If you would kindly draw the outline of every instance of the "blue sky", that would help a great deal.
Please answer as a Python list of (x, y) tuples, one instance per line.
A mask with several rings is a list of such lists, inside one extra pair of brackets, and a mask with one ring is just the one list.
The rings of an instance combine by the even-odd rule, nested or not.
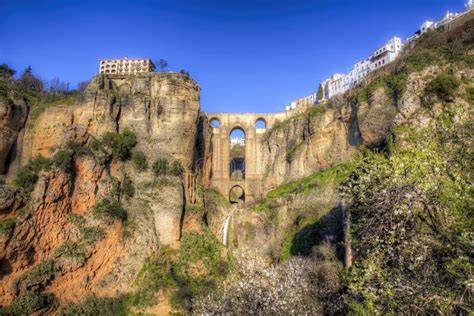
[(173, 70), (186, 69), (201, 85), (201, 106), (203, 111), (260, 112), (282, 111), (286, 103), (315, 91), (319, 82), (335, 72), (347, 72), (355, 61), (364, 58), (393, 35), (399, 35), (404, 39), (415, 31), (425, 19), (439, 19), (447, 10), (459, 11), (463, 9), (464, 0), (403, 0), (391, 1), (369, 0), (156, 0), (111, 1), (88, 0), (0, 0), (0, 63), (7, 63), (19, 72), (30, 64), (36, 74), (45, 79), (58, 77), (74, 86), (77, 82), (88, 79), (97, 72), (98, 58), (148, 57), (154, 60), (165, 58)]

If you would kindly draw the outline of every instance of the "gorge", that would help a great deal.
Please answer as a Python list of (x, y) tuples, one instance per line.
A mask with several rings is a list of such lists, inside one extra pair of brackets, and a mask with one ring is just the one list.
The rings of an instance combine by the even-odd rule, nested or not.
[[(13, 78), (0, 80), (0, 293), (0, 314), (120, 315), (137, 314), (341, 314), (366, 315), (390, 313), (427, 314), (469, 314), (473, 309), (472, 256), (474, 53), (474, 22), (470, 20), (453, 30), (427, 32), (413, 48), (405, 50), (395, 62), (370, 74), (360, 85), (344, 94), (302, 111), (275, 113), (208, 113), (200, 111), (200, 87), (187, 73), (161, 72), (122, 76), (102, 74), (93, 77), (83, 91), (63, 96), (49, 96), (41, 92), (19, 89)], [(245, 133), (245, 175), (232, 179), (230, 133), (238, 127)], [(349, 247), (346, 237), (352, 242), (353, 266), (343, 266), (344, 253)], [(258, 120), (264, 121), (265, 128), (255, 126)], [(344, 230), (343, 218), (351, 221)], [(237, 185), (239, 194), (230, 194)], [(220, 127), (210, 125), (216, 119)]]

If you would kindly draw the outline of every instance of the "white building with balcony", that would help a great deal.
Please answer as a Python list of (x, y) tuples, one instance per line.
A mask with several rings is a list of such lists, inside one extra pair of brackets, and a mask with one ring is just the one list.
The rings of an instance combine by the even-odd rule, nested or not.
[(376, 70), (392, 62), (397, 58), (401, 51), (403, 47), (402, 40), (398, 37), (392, 37), (386, 44), (375, 51), (369, 58), (371, 71)]
[(123, 59), (101, 59), (99, 66), (99, 73), (101, 74), (124, 75), (128, 75), (147, 72), (152, 72), (155, 70), (155, 66), (150, 59), (130, 59), (126, 57)]

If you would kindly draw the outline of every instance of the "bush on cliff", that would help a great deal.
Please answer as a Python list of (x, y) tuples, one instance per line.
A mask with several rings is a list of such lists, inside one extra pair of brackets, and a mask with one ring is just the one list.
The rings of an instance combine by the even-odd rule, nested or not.
[(131, 297), (131, 303), (135, 306), (151, 306), (156, 304), (156, 294), (159, 290), (164, 291), (176, 287), (176, 282), (173, 277), (173, 269), (176, 263), (176, 251), (168, 246), (161, 247), (157, 253), (153, 254), (145, 260), (145, 262), (138, 274), (134, 284), (137, 290)]
[(145, 154), (141, 151), (134, 151), (132, 155), (132, 160), (136, 170), (140, 172), (143, 172), (147, 170), (148, 169), (148, 165), (147, 160)]
[(180, 161), (176, 160), (172, 163), (171, 170), (171, 174), (175, 176), (179, 176), (183, 175), (184, 170), (182, 165)]
[(63, 316), (84, 315), (118, 316), (122, 316), (129, 315), (130, 313), (127, 306), (127, 296), (121, 295), (115, 298), (103, 297), (98, 297), (92, 294), (90, 294), (82, 304), (67, 303), (65, 307), (59, 311), (59, 315)]
[(444, 102), (449, 102), (453, 100), (459, 87), (461, 83), (459, 80), (452, 75), (446, 74), (440, 74), (427, 85), (424, 92), (426, 97), (431, 97), (435, 96), (440, 100)]
[(0, 309), (0, 315), (31, 315), (38, 310), (46, 308), (55, 304), (55, 299), (53, 295), (49, 294), (30, 292), (26, 292), (15, 299), (11, 305), (4, 307)]
[(168, 160), (165, 158), (159, 158), (155, 160), (152, 166), (152, 170), (156, 177), (157, 176), (164, 175), (168, 174), (169, 166)]
[(121, 161), (125, 161), (131, 158), (132, 153), (132, 149), (137, 143), (137, 139), (135, 134), (126, 127), (121, 133), (117, 133), (109, 132), (104, 135), (102, 139), (102, 143), (107, 147), (111, 149), (113, 157)]
[(97, 218), (102, 220), (107, 223), (110, 224), (116, 219), (123, 221), (126, 220), (127, 216), (126, 212), (121, 206), (119, 202), (113, 199), (109, 198), (104, 198), (96, 203), (92, 209), (92, 215)]
[(121, 184), (121, 193), (127, 198), (132, 198), (135, 194), (135, 188), (134, 188), (132, 180), (126, 175), (125, 175), (123, 180)]
[(19, 172), (13, 181), (13, 184), (17, 187), (23, 190), (24, 192), (29, 193), (33, 190), (38, 179), (40, 171), (48, 171), (51, 165), (50, 160), (40, 155), (29, 160), (28, 164), (21, 168)]
[(179, 286), (172, 299), (172, 305), (190, 310), (192, 306), (192, 301), (198, 296), (205, 295), (217, 287), (218, 282), (223, 281), (229, 270), (229, 263), (221, 253), (222, 245), (216, 238), (207, 228), (203, 227), (202, 233), (190, 232), (183, 234), (181, 241), (180, 250), (178, 260), (172, 271), (174, 279)]

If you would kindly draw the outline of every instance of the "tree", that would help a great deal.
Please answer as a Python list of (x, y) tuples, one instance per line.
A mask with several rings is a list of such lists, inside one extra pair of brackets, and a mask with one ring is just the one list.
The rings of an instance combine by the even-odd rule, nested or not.
[(1, 64), (0, 67), (0, 78), (6, 79), (7, 80), (11, 80), (16, 72), (16, 71), (12, 69), (6, 64)]
[(84, 92), (88, 85), (90, 81), (88, 80), (84, 81), (82, 81), (78, 83), (77, 87), (77, 91), (80, 93)]
[(31, 66), (28, 66), (24, 71), (20, 78), (17, 82), (18, 88), (23, 91), (28, 92), (38, 93), (42, 91), (43, 91), (43, 85), (42, 81), (37, 78), (33, 75)]
[(165, 71), (166, 70), (168, 66), (168, 62), (166, 60), (162, 59), (161, 58), (158, 62), (158, 66), (161, 71)]
[(52, 79), (51, 80), (49, 85), (49, 89), (50, 93), (54, 93), (58, 94), (61, 93), (66, 92), (68, 88), (68, 84), (67, 84), (59, 79), (61, 78), (55, 77)]
[(320, 84), (318, 89), (317, 96), (317, 100), (320, 101), (324, 98), (324, 93), (322, 85)]

